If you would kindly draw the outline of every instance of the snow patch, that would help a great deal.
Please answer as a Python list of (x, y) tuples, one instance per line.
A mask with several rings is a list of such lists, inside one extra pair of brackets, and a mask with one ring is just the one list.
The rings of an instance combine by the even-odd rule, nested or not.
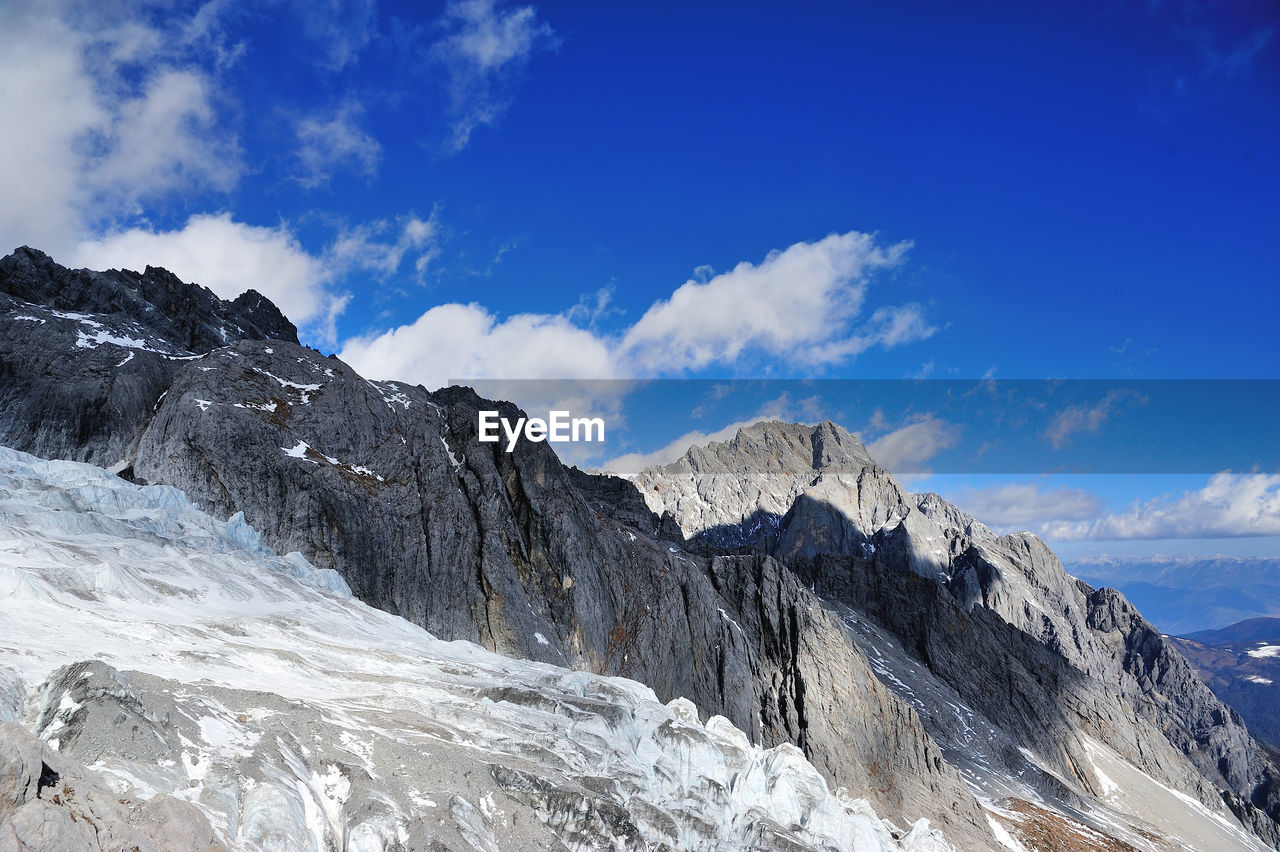
[(307, 442), (299, 440), (296, 445), (290, 448), (281, 447), (280, 449), (287, 455), (294, 458), (304, 459), (318, 465), (318, 462), (307, 457), (307, 451), (311, 449)]
[(455, 456), (446, 438), (442, 435), (440, 439), (445, 449), (450, 462), (456, 472), (461, 473), (462, 467), (465, 460), (465, 455), (461, 461)]
[(277, 382), (283, 388), (299, 391), (301, 402), (300, 404), (307, 405), (310, 403), (312, 394), (318, 391), (322, 388), (322, 384), (309, 384), (299, 383), (284, 379), (266, 370), (255, 368), (255, 372), (270, 378)]
[(1004, 826), (992, 816), (988, 814), (986, 817), (990, 828), (997, 841), (1012, 852), (1029, 852), (1026, 848), (1006, 830)]

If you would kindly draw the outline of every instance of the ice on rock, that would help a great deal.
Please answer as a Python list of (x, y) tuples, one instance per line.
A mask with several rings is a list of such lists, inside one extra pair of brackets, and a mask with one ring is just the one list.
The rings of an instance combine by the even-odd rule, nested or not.
[[(354, 600), (342, 578), (294, 553), (277, 557), (239, 513), (224, 523), (203, 513), (174, 488), (134, 485), (93, 466), (40, 460), (0, 447), (0, 716), (35, 726), (24, 714), (26, 684), (41, 684), (43, 734), (71, 760), (89, 743), (94, 770), (120, 790), (139, 795), (169, 794), (200, 809), (228, 849), (316, 850), (333, 848), (369, 852), (406, 848), (633, 848), (653, 846), (716, 851), (746, 848), (908, 850), (927, 852), (948, 848), (940, 834), (922, 823), (898, 840), (862, 799), (831, 790), (794, 746), (760, 749), (722, 716), (700, 722), (696, 706), (682, 698), (663, 706), (644, 684), (498, 656), (468, 642), (443, 642), (403, 620)], [(128, 743), (116, 741), (120, 713), (137, 732)]]

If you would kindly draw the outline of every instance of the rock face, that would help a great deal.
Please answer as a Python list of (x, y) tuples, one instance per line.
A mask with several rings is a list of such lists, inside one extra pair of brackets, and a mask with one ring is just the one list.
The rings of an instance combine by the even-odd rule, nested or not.
[[(910, 495), (869, 458), (857, 440), (829, 422), (813, 427), (761, 424), (742, 430), (732, 442), (693, 450), (676, 463), (642, 472), (634, 482), (653, 510), (675, 518), (696, 545), (732, 543), (734, 526), (745, 530), (737, 541), (763, 548), (793, 568), (816, 592), (875, 620), (913, 651), (912, 655), (988, 719), (1046, 761), (1051, 771), (1093, 793), (1104, 786), (1088, 770), (1088, 740), (1100, 741), (1155, 778), (1216, 806), (1225, 797), (1234, 812), (1242, 801), (1259, 813), (1241, 816), (1274, 845), (1280, 809), (1280, 776), (1267, 753), (1251, 738), (1240, 717), (1209, 690), (1175, 648), (1113, 589), (1095, 590), (1069, 576), (1047, 546), (1030, 534), (999, 536), (934, 494)], [(939, 730), (933, 732), (945, 749), (950, 744)], [(936, 708), (921, 713), (927, 719), (941, 712)]]
[(1118, 589), (1154, 624), (1165, 633), (1204, 641), (1197, 633), (1252, 620), (1259, 617), (1280, 617), (1280, 558), (1190, 554), (1084, 556), (1066, 563), (1068, 571), (1096, 588), (1105, 586)]
[(297, 342), (296, 328), (266, 299), (252, 290), (227, 303), (205, 289), (186, 284), (165, 270), (148, 267), (145, 272), (68, 270), (37, 250), (23, 248), (0, 260), (0, 409), (0, 444), (25, 448), (45, 456), (92, 461), (107, 467), (125, 456), (155, 404), (187, 360), (243, 338)]
[[(452, 388), (433, 394), (402, 384), (367, 382), (341, 362), (296, 347), (246, 340), (196, 361), (177, 377), (139, 441), (134, 474), (145, 481), (176, 483), (217, 515), (240, 511), (278, 549), (299, 550), (319, 566), (338, 570), (356, 596), (447, 638), (472, 641), (505, 654), (640, 680), (664, 698), (687, 697), (704, 713), (723, 715), (761, 744), (794, 743), (835, 783), (864, 794), (886, 813), (927, 815), (948, 834), (987, 842), (984, 820), (958, 774), (944, 762), (912, 711), (876, 680), (860, 653), (792, 573), (767, 556), (701, 556), (649, 535), (657, 524), (651, 515), (640, 529), (614, 519), (640, 510), (637, 500), (605, 515), (593, 509), (617, 490), (605, 479), (579, 493), (585, 475), (565, 468), (546, 444), (521, 443), (512, 454), (476, 438), (477, 411), (495, 407), (512, 420), (519, 414), (508, 404), (487, 403), (468, 390)], [(892, 719), (892, 724), (867, 728), (864, 718)]]
[(344, 587), (294, 553), (280, 558), (238, 517), (225, 524), (197, 510), (175, 488), (135, 486), (90, 465), (46, 461), (0, 449), (6, 606), (0, 609), (0, 674), (32, 684), (29, 703), (0, 732), (0, 849), (79, 850), (334, 850), (723, 850), (940, 852), (955, 849), (922, 820), (904, 831), (883, 823), (866, 802), (836, 789), (790, 743), (762, 750), (721, 716), (702, 721), (688, 699), (663, 704), (642, 684), (499, 656), (470, 643), (441, 641), (401, 619), (353, 600)]
[[(757, 424), (727, 444), (696, 448), (677, 464), (626, 481), (565, 468), (547, 444), (521, 443), (511, 453), (475, 437), (479, 409), (519, 416), (511, 404), (487, 402), (463, 387), (438, 391), (364, 379), (336, 359), (295, 344), (273, 308), (251, 297), (228, 305), (189, 287), (190, 311), (165, 308), (167, 273), (72, 273), (26, 251), (0, 268), (46, 269), (48, 278), (86, 276), (83, 310), (116, 304), (186, 317), (166, 330), (129, 314), (78, 313), (52, 306), (37, 274), (9, 275), (0, 327), (4, 399), (0, 440), (38, 454), (118, 464), (137, 480), (177, 486), (215, 516), (241, 513), (276, 551), (298, 551), (320, 570), (333, 570), (359, 599), (449, 639), (467, 640), (507, 655), (645, 683), (662, 702), (689, 698), (702, 719), (719, 714), (761, 747), (792, 743), (825, 777), (901, 824), (926, 816), (960, 849), (998, 848), (993, 828), (1035, 799), (1077, 829), (1120, 838), (1138, 848), (1164, 848), (1151, 839), (1176, 826), (1177, 843), (1204, 848), (1252, 848), (1228, 829), (1233, 819), (1275, 844), (1274, 769), (1243, 727), (1123, 599), (1072, 580), (1045, 545), (1028, 536), (1000, 537), (935, 496), (907, 493), (838, 425)], [(1110, 779), (1121, 772), (1171, 800), (1170, 786), (1199, 803), (1195, 825), (1175, 822), (1186, 801), (1153, 815), (1151, 803), (1123, 798)], [(506, 788), (537, 799), (538, 784), (507, 773)], [(209, 328), (227, 344), (206, 350)]]

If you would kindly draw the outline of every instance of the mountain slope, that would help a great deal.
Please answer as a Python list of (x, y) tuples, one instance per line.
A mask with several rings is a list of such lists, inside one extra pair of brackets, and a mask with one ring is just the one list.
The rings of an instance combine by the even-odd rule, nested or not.
[(1280, 559), (1221, 555), (1155, 555), (1141, 556), (1098, 556), (1073, 560), (1066, 566), (1071, 573), (1095, 586), (1115, 587), (1139, 607), (1148, 619), (1166, 633), (1181, 635), (1222, 627), (1255, 617), (1280, 616)]
[(1280, 618), (1259, 617), (1246, 620), (1221, 628), (1188, 634), (1184, 638), (1213, 646), (1250, 643), (1280, 645)]
[(617, 848), (942, 850), (950, 847), (922, 821), (905, 834), (881, 823), (866, 803), (829, 790), (820, 774), (789, 744), (762, 751), (720, 716), (703, 723), (685, 699), (664, 705), (642, 684), (497, 656), (470, 643), (439, 641), (417, 627), (351, 599), (340, 579), (293, 554), (277, 558), (238, 516), (225, 525), (200, 512), (173, 488), (137, 487), (93, 467), (0, 451), (0, 598), (0, 721), (20, 721), (41, 737), (37, 742), (11, 728), (0, 729), (0, 760), (59, 777), (0, 798), (0, 843), (38, 831), (62, 852), (102, 848), (193, 849), (182, 838), (247, 850), (475, 848)]
[[(341, 362), (287, 342), (242, 340), (180, 363), (168, 387), (138, 422), (123, 423), (111, 439), (127, 448), (126, 475), (180, 487), (208, 510), (224, 516), (240, 510), (277, 550), (299, 550), (317, 566), (338, 570), (358, 598), (450, 639), (466, 639), (507, 654), (640, 680), (665, 700), (688, 697), (704, 716), (723, 714), (760, 745), (797, 744), (834, 786), (845, 785), (893, 819), (926, 815), (958, 844), (983, 849), (995, 843), (986, 818), (957, 771), (944, 760), (911, 708), (880, 683), (853, 642), (788, 569), (766, 556), (699, 556), (600, 510), (594, 485), (581, 490), (582, 475), (565, 468), (546, 444), (521, 444), (513, 454), (476, 440), (477, 409), (497, 408), (514, 420), (514, 406), (482, 401), (469, 390), (453, 388), (435, 393), (397, 383), (369, 383)], [(34, 449), (35, 438), (15, 429), (19, 450)], [(72, 345), (60, 355), (70, 371), (78, 364)], [(74, 445), (77, 433), (64, 430), (60, 439)], [(20, 322), (11, 311), (0, 324)]]
[(1254, 733), (1275, 748), (1280, 741), (1280, 655), (1280, 618), (1255, 618), (1217, 630), (1207, 631), (1187, 637), (1169, 637), (1170, 641), (1197, 670), (1205, 682), (1226, 702), (1240, 713)]
[[(457, 387), (433, 393), (398, 383), (366, 381), (340, 362), (286, 341), (245, 337), (202, 354), (163, 358), (167, 385), (153, 399), (83, 433), (74, 419), (54, 420), (45, 433), (13, 426), (8, 433), (21, 449), (61, 446), (72, 458), (117, 459), (127, 477), (175, 485), (219, 517), (242, 511), (268, 544), (338, 573), (359, 599), (450, 639), (469, 640), (505, 654), (643, 682), (662, 700), (692, 699), (703, 719), (719, 713), (760, 746), (793, 743), (832, 786), (844, 786), (899, 823), (927, 816), (961, 849), (1005, 848), (1010, 833), (1036, 848), (1071, 848), (1065, 837), (1089, 837), (1088, 848), (1254, 848), (1234, 820), (1276, 844), (1273, 769), (1235, 715), (1218, 703), (1179, 656), (1118, 596), (1073, 581), (1044, 545), (1029, 537), (999, 537), (933, 495), (908, 495), (844, 429), (767, 423), (744, 431), (734, 442), (691, 451), (681, 468), (645, 473), (633, 484), (566, 468), (546, 444), (521, 443), (512, 454), (476, 439), (477, 410), (492, 407), (513, 419), (517, 410)], [(101, 379), (66, 332), (44, 335), (21, 317), (40, 309), (15, 300), (0, 325), (28, 329), (6, 393), (39, 399), (36, 363), (55, 363), (68, 376)], [(191, 289), (193, 318), (213, 324), (219, 308)], [(129, 369), (129, 345), (105, 338), (98, 346)], [(1113, 790), (1116, 774), (1132, 780), (1133, 796)]]
[[(1275, 844), (1275, 818), (1280, 815), (1280, 776), (1267, 753), (1252, 740), (1238, 714), (1218, 700), (1181, 655), (1114, 590), (1094, 590), (1070, 577), (1047, 546), (1031, 535), (999, 536), (935, 495), (910, 495), (873, 462), (856, 440), (831, 422), (805, 427), (766, 423), (743, 429), (732, 441), (693, 450), (674, 464), (642, 472), (634, 482), (653, 510), (674, 517), (696, 545), (715, 546), (736, 540), (762, 547), (794, 569), (815, 592), (873, 620), (903, 643), (912, 656), (1048, 768), (1089, 796), (1107, 786), (1089, 770), (1090, 742), (1101, 741), (1148, 774), (1218, 809), (1221, 794), (1235, 814)], [(946, 705), (920, 709), (925, 720), (949, 716)], [(956, 750), (946, 731), (930, 729), (946, 752)], [(734, 537), (733, 529), (769, 531), (765, 538)]]
[(231, 302), (222, 301), (208, 290), (183, 283), (166, 270), (149, 267), (142, 274), (126, 271), (96, 272), (64, 269), (38, 250), (22, 248), (0, 260), (0, 411), (0, 445), (22, 447), (40, 455), (91, 461), (108, 467), (127, 455), (149, 413), (182, 367), (194, 357), (237, 340), (258, 339), (297, 342), (296, 328), (265, 298), (250, 290)]

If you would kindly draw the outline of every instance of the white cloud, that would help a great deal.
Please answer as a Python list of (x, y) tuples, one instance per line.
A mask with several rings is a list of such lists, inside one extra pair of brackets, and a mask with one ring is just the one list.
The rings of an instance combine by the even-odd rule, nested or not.
[(89, 184), (103, 196), (127, 204), (137, 197), (156, 197), (171, 191), (209, 188), (228, 191), (238, 182), (242, 168), (234, 138), (223, 137), (212, 101), (211, 83), (204, 75), (188, 70), (163, 69), (152, 75), (138, 97), (122, 100), (116, 107), (105, 157), (90, 166)]
[(891, 347), (928, 338), (937, 330), (925, 320), (922, 307), (913, 303), (904, 305), (879, 308), (857, 333), (816, 346), (807, 354), (808, 361), (815, 364), (830, 364), (849, 359), (875, 346)]
[(1146, 403), (1145, 398), (1133, 391), (1122, 389), (1115, 389), (1108, 392), (1102, 400), (1092, 406), (1074, 406), (1066, 408), (1055, 416), (1044, 434), (1055, 450), (1060, 449), (1069, 444), (1073, 436), (1085, 432), (1096, 433), (1124, 401)]
[[(882, 249), (870, 234), (851, 232), (831, 235), (814, 243), (799, 242), (784, 250), (771, 252), (759, 266), (746, 261), (704, 283), (689, 280), (668, 298), (653, 305), (626, 333), (621, 348), (639, 372), (694, 370), (735, 360), (748, 347), (811, 364), (842, 361), (873, 344), (850, 344), (863, 334), (849, 335), (849, 324), (861, 311), (871, 273), (899, 264), (910, 244), (902, 243)], [(882, 324), (885, 315), (878, 311), (870, 325)], [(907, 338), (896, 333), (895, 343)]]
[[(420, 277), (438, 252), (439, 230), (436, 218), (406, 216), (345, 228), (324, 250), (306, 250), (288, 225), (253, 226), (224, 211), (191, 215), (179, 226), (152, 220), (157, 208), (183, 210), (204, 202), (217, 211), (220, 202), (203, 194), (234, 191), (245, 170), (234, 122), (245, 113), (229, 95), (222, 75), (247, 48), (232, 38), (228, 20), (244, 11), (238, 0), (204, 0), (196, 4), (85, 2), (81, 0), (13, 0), (0, 4), (0, 126), (0, 252), (26, 243), (42, 249), (60, 262), (97, 268), (162, 266), (229, 299), (252, 286), (271, 298), (287, 316), (321, 343), (334, 343), (336, 319), (350, 299), (340, 289), (347, 277), (370, 272), (388, 276), (410, 261)], [(317, 184), (341, 167), (368, 174), (377, 167), (379, 144), (361, 127), (359, 106), (350, 103), (304, 118), (298, 125), (300, 179)], [(298, 6), (305, 35), (324, 41), (331, 69), (351, 63), (377, 32), (374, 0), (323, 0)]]
[(1008, 483), (984, 488), (966, 488), (948, 496), (950, 500), (965, 511), (990, 526), (1022, 529), (1041, 528), (1045, 523), (1096, 519), (1103, 510), (1103, 501), (1095, 495), (1082, 489), (1062, 487), (1044, 488), (1038, 483)]
[(5, 250), (26, 243), (55, 252), (66, 249), (78, 227), (86, 194), (81, 174), (88, 158), (78, 148), (90, 133), (110, 128), (110, 111), (104, 107), (87, 72), (74, 34), (54, 19), (36, 15), (20, 5), (0, 6), (0, 122), (6, 129), (0, 136), (0, 240)]
[(361, 109), (349, 102), (334, 112), (306, 117), (298, 122), (297, 131), (299, 146), (296, 155), (302, 170), (296, 179), (304, 186), (310, 188), (328, 183), (337, 171), (346, 169), (365, 176), (375, 175), (381, 154), (381, 146), (374, 137), (360, 127)]
[(538, 19), (535, 7), (500, 8), (494, 0), (452, 0), (446, 7), (439, 23), (447, 34), (432, 46), (432, 57), (446, 68), (449, 78), (448, 86), (453, 122), (448, 148), (455, 153), (465, 148), (476, 127), (494, 124), (506, 110), (509, 101), (506, 91), (533, 54), (538, 50), (553, 49), (559, 42), (550, 26)]
[(519, 314), (502, 320), (478, 304), (456, 304), (437, 305), (413, 323), (381, 334), (354, 338), (345, 342), (340, 357), (368, 378), (395, 379), (423, 384), (430, 388), (445, 386), (450, 380), (471, 378), (528, 379), (561, 378), (599, 379), (621, 375), (607, 343), (590, 331), (577, 327), (565, 315)]
[[(596, 314), (582, 303), (558, 314), (523, 314), (503, 319), (478, 304), (448, 304), (433, 308), (412, 324), (347, 340), (340, 356), (364, 375), (440, 386), (455, 378), (492, 379), (573, 378), (583, 379), (652, 377), (716, 365), (728, 365), (750, 350), (800, 363), (813, 363), (814, 352), (850, 336), (866, 335), (856, 322), (872, 272), (899, 263), (906, 244), (880, 249), (871, 236), (853, 232), (771, 253), (761, 265), (745, 263), (704, 283), (686, 282), (668, 299), (654, 304), (634, 325), (613, 336), (578, 324)], [(877, 345), (897, 345), (916, 338), (910, 334), (875, 335)], [(868, 326), (879, 329), (884, 310), (875, 312)], [(831, 360), (848, 360), (854, 353), (852, 349)], [(597, 307), (608, 308), (598, 296)]]
[(899, 473), (919, 473), (922, 466), (939, 453), (956, 445), (960, 436), (960, 426), (927, 414), (866, 444), (868, 452), (879, 465), (892, 472)]
[(164, 267), (186, 281), (206, 286), (223, 299), (232, 299), (251, 287), (269, 298), (294, 322), (301, 326), (321, 318), (333, 309), (336, 300), (326, 289), (332, 274), (324, 262), (305, 251), (286, 226), (262, 227), (236, 222), (228, 213), (192, 216), (180, 231), (153, 231), (137, 227), (81, 243), (74, 252), (72, 264), (96, 269), (125, 268), (140, 270), (149, 265)]
[(235, 185), (243, 169), (235, 136), (220, 120), (218, 88), (213, 78), (192, 63), (217, 51), (216, 27), (206, 12), (199, 28), (191, 29), (194, 20), (159, 16), (122, 17), (112, 5), (17, 2), (0, 5), (0, 121), (8, 130), (0, 136), (0, 245), (32, 244), (58, 256), (106, 224), (136, 214), (139, 203), (196, 189), (226, 190)]
[(294, 12), (304, 34), (319, 44), (323, 51), (320, 64), (331, 71), (338, 71), (355, 62), (377, 34), (377, 10), (375, 0), (293, 0)]
[(1206, 538), (1280, 535), (1280, 475), (1220, 473), (1211, 477), (1204, 488), (1138, 503), (1122, 513), (1105, 515), (1091, 521), (1049, 523), (1044, 526), (1041, 534), (1048, 539), (1067, 540), (1093, 539), (1099, 540)]

